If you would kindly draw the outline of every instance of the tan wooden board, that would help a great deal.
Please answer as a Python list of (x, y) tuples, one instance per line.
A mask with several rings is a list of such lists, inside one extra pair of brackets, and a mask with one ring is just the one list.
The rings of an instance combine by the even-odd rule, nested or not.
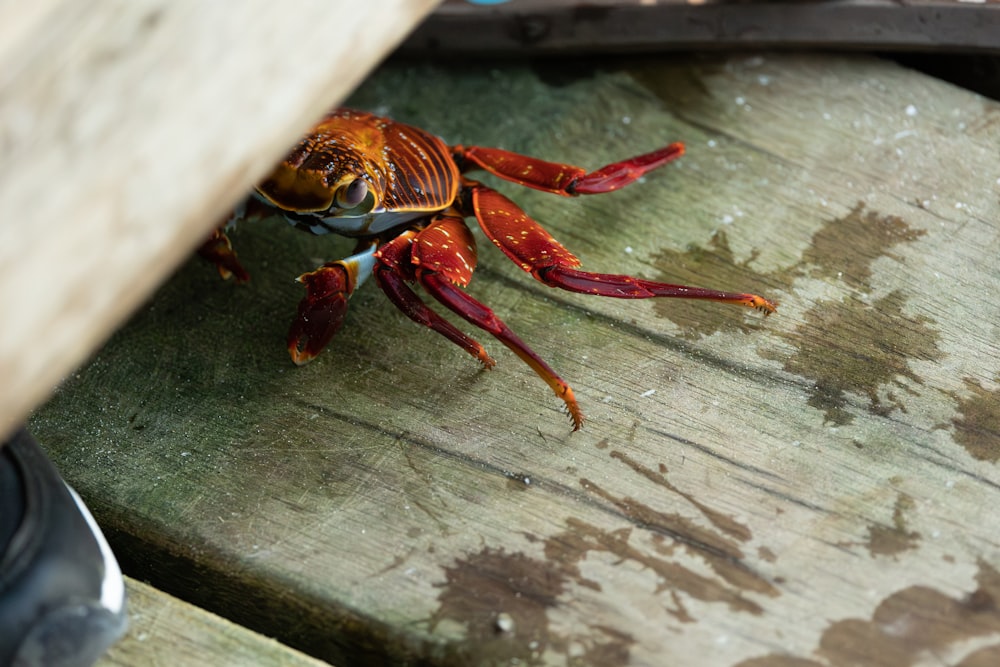
[(260, 667), (320, 667), (326, 664), (281, 645), (273, 639), (256, 634), (225, 619), (188, 604), (139, 581), (126, 579), (130, 625), (126, 635), (97, 663), (97, 667), (153, 667), (183, 665), (187, 667), (245, 667), (249, 665)]
[(559, 293), (537, 284), (484, 242), (471, 289), (572, 384), (590, 420), (572, 434), (558, 402), (530, 370), (488, 336), (479, 336), (500, 363), (488, 373), (448, 342), (400, 315), (371, 284), (359, 291), (333, 348), (304, 368), (289, 363), (283, 337), (302, 292), (293, 277), (351, 249), (343, 239), (309, 237), (277, 221), (239, 228), (233, 239), (254, 279), (243, 287), (219, 281), (212, 268), (193, 258), (32, 421), (30, 426), (103, 523), (128, 573), (334, 664), (775, 665), (991, 665), (1000, 650), (1000, 470), (1000, 357), (998, 346), (1000, 271), (1000, 104), (870, 57), (757, 55), (612, 61), (603, 66), (390, 66), (365, 83), (352, 102), (434, 130), (450, 142), (494, 145), (594, 167), (680, 139), (689, 147), (684, 159), (615, 194), (572, 200), (501, 186), (583, 259), (585, 268), (762, 293), (782, 302), (772, 318), (715, 304), (628, 302)]
[(834, 48), (841, 49), (1000, 52), (1000, 4), (995, 0), (844, 0), (596, 0), (510, 0), (492, 3), (463, 0), (446, 0), (403, 44), (407, 50), (441, 53), (506, 53), (511, 54), (733, 48)]

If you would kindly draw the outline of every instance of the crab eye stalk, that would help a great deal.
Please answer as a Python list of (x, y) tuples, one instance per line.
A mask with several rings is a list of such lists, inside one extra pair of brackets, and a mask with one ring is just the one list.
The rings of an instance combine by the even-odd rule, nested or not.
[(336, 206), (342, 209), (348, 210), (357, 208), (368, 198), (369, 190), (367, 182), (363, 178), (358, 178), (338, 189), (335, 200)]

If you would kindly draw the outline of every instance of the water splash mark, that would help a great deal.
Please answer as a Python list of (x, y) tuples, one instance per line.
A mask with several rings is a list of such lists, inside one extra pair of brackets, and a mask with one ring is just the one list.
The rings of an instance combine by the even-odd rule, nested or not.
[[(848, 393), (867, 397), (869, 413), (885, 416), (894, 409), (905, 411), (905, 405), (890, 388), (883, 401), (879, 393), (884, 386), (893, 385), (911, 394), (916, 393), (911, 386), (924, 383), (909, 366), (911, 359), (938, 360), (943, 356), (938, 348), (939, 333), (931, 327), (933, 320), (923, 316), (910, 316), (905, 313), (906, 298), (899, 288), (869, 303), (867, 296), (872, 290), (873, 263), (884, 256), (903, 263), (904, 259), (891, 251), (896, 245), (915, 242), (926, 234), (926, 230), (914, 230), (900, 217), (868, 210), (859, 202), (845, 217), (828, 221), (817, 231), (797, 265), (771, 276), (789, 289), (801, 277), (841, 282), (853, 292), (838, 301), (819, 301), (805, 312), (803, 325), (782, 335), (798, 350), (783, 363), (785, 370), (814, 381), (812, 395), (807, 403), (824, 411), (826, 421), (842, 426), (854, 420), (848, 406)], [(778, 356), (765, 352), (771, 359)]]
[[(871, 291), (872, 264), (883, 256), (902, 262), (902, 258), (890, 251), (897, 244), (914, 242), (925, 235), (927, 231), (911, 229), (899, 216), (881, 215), (858, 203), (845, 217), (826, 221), (814, 235), (798, 262), (789, 267), (770, 272), (757, 272), (751, 267), (759, 255), (755, 249), (745, 261), (736, 262), (725, 231), (715, 231), (706, 248), (690, 246), (683, 252), (666, 249), (654, 256), (654, 265), (660, 273), (659, 280), (737, 291), (765, 292), (769, 289), (790, 291), (797, 279), (810, 278), (842, 281), (849, 288), (866, 293)], [(657, 313), (678, 325), (686, 338), (699, 338), (719, 331), (737, 329), (746, 332), (760, 327), (747, 325), (746, 313), (737, 309), (710, 309), (696, 302), (671, 302), (662, 300), (655, 302)]]
[(752, 538), (752, 534), (747, 526), (741, 523), (734, 518), (711, 508), (698, 500), (691, 494), (680, 489), (670, 482), (666, 476), (668, 469), (662, 463), (658, 472), (641, 464), (623, 452), (617, 451), (612, 451), (609, 457), (623, 462), (645, 478), (675, 494), (679, 495), (694, 506), (718, 529), (742, 542), (746, 542)]
[(849, 665), (869, 665), (885, 667), (908, 667), (925, 664), (928, 657), (949, 655), (962, 650), (970, 639), (986, 639), (993, 642), (983, 647), (981, 641), (956, 664), (962, 667), (982, 667), (1000, 664), (1000, 645), (995, 636), (1000, 630), (1000, 574), (992, 565), (979, 560), (976, 590), (962, 598), (952, 597), (927, 586), (915, 585), (890, 595), (875, 610), (870, 619), (850, 618), (832, 623), (823, 633), (815, 651), (820, 659), (810, 659), (778, 654), (765, 655), (739, 662), (735, 667), (845, 667)]
[(918, 541), (921, 536), (919, 532), (907, 530), (906, 514), (914, 509), (915, 503), (912, 497), (904, 493), (899, 493), (893, 509), (892, 526), (888, 526), (877, 524), (870, 525), (867, 543), (867, 547), (871, 556), (895, 556), (905, 551), (915, 549)]
[(950, 420), (954, 439), (975, 459), (995, 463), (1000, 459), (1000, 389), (994, 390), (985, 389), (976, 379), (964, 378), (964, 383), (971, 396), (964, 398), (955, 397), (958, 402), (957, 410), (960, 415)]
[(781, 280), (790, 286), (792, 280), (803, 275), (831, 280), (842, 280), (848, 287), (865, 292), (871, 291), (872, 264), (881, 257), (889, 257), (901, 263), (903, 259), (889, 250), (900, 243), (911, 243), (926, 235), (926, 230), (913, 230), (900, 216), (882, 215), (875, 211), (865, 209), (864, 204), (858, 203), (845, 217), (828, 221), (813, 235), (810, 245), (803, 253), (799, 263)]
[(893, 507), (892, 525), (874, 523), (869, 525), (867, 539), (862, 542), (841, 542), (837, 546), (850, 547), (859, 545), (867, 548), (871, 557), (882, 556), (894, 557), (903, 552), (915, 549), (921, 536), (919, 532), (908, 530), (906, 515), (915, 508), (915, 502), (912, 497), (907, 494), (899, 492)]
[[(614, 588), (615, 577), (598, 580), (585, 575), (580, 564), (586, 562), (596, 552), (614, 556), (614, 568), (629, 562), (657, 575), (652, 594), (660, 598), (659, 605), (680, 624), (697, 620), (687, 609), (686, 600), (722, 604), (735, 612), (762, 615), (765, 609), (752, 596), (778, 597), (780, 592), (776, 585), (747, 565), (744, 547), (753, 537), (747, 525), (699, 500), (669, 481), (665, 465), (653, 470), (622, 451), (610, 450), (608, 455), (663, 490), (668, 502), (678, 497), (695, 509), (705, 522), (677, 513), (658, 510), (648, 503), (614, 493), (585, 478), (580, 480), (581, 487), (615, 507), (632, 525), (612, 530), (575, 517), (566, 518), (564, 531), (544, 539), (526, 533), (527, 541), (542, 544), (544, 559), (488, 547), (466, 555), (444, 568), (445, 579), (438, 597), (439, 607), (429, 619), (429, 631), (448, 625), (442, 632), (452, 634), (456, 625), (464, 630), (463, 638), (446, 644), (441, 664), (522, 665), (548, 664), (554, 655), (564, 655), (574, 667), (611, 667), (628, 664), (636, 640), (626, 629), (595, 620), (568, 631), (552, 629), (549, 615), (571, 598), (575, 609), (590, 591), (610, 600), (622, 598)], [(680, 555), (699, 561), (689, 566), (681, 562)], [(599, 443), (599, 449), (607, 450), (607, 443)]]
[(486, 547), (454, 562), (451, 566), (444, 568), (445, 580), (438, 596), (439, 606), (429, 622), (431, 632), (442, 623), (449, 622), (464, 627), (464, 638), (446, 645), (437, 665), (547, 665), (546, 651), (568, 656), (572, 647), (572, 664), (579, 667), (590, 667), (627, 665), (635, 639), (626, 632), (602, 624), (586, 625), (571, 636), (554, 632), (550, 627), (548, 613), (560, 604), (559, 598), (565, 594), (569, 581), (562, 563), (535, 559), (524, 554)]
[(910, 367), (911, 359), (936, 360), (942, 356), (937, 346), (939, 334), (927, 326), (932, 320), (922, 316), (910, 316), (902, 312), (906, 301), (898, 290), (868, 304), (851, 295), (840, 301), (820, 301), (804, 313), (804, 323), (784, 336), (795, 344), (797, 350), (788, 358), (770, 351), (763, 351), (761, 356), (784, 361), (784, 370), (811, 380), (812, 384), (808, 404), (824, 412), (826, 422), (845, 426), (853, 421), (849, 395), (854, 394), (867, 398), (869, 412), (883, 417), (896, 408), (905, 412), (905, 404), (891, 388), (880, 394), (887, 385), (911, 394), (917, 394), (912, 385), (922, 385), (923, 381)]
[[(609, 531), (572, 517), (567, 522), (569, 530), (546, 541), (545, 553), (548, 560), (561, 563), (564, 572), (581, 586), (599, 589), (600, 583), (584, 578), (578, 566), (592, 551), (612, 554), (621, 562), (634, 562), (655, 573), (659, 579), (654, 594), (669, 591), (671, 604), (664, 608), (680, 622), (691, 622), (695, 620), (683, 603), (683, 596), (701, 601), (724, 604), (734, 611), (758, 615), (764, 612), (759, 603), (748, 597), (747, 592), (776, 597), (780, 592), (773, 584), (746, 564), (741, 545), (751, 539), (752, 535), (747, 527), (734, 519), (705, 505), (669, 482), (665, 475), (641, 464), (622, 452), (612, 451), (610, 455), (644, 477), (692, 504), (709, 522), (710, 528), (678, 513), (660, 511), (635, 498), (615, 495), (589, 479), (580, 479), (581, 486), (590, 493), (613, 505), (637, 526)], [(680, 550), (708, 565), (711, 575), (683, 565), (675, 556)]]
[[(785, 370), (812, 381), (810, 405), (824, 411), (825, 420), (841, 426), (854, 420), (848, 405), (850, 393), (866, 397), (869, 411), (880, 416), (905, 406), (891, 387), (884, 397), (880, 393), (886, 384), (914, 394), (913, 386), (923, 382), (909, 366), (911, 359), (936, 360), (942, 356), (937, 346), (939, 337), (930, 318), (905, 314), (906, 299), (901, 289), (873, 301), (867, 298), (872, 291), (873, 263), (884, 256), (901, 263), (904, 259), (891, 251), (897, 245), (917, 241), (927, 232), (912, 229), (899, 217), (868, 210), (860, 202), (843, 218), (827, 220), (815, 234), (797, 264), (768, 273), (752, 270), (756, 252), (743, 262), (735, 262), (724, 232), (715, 233), (707, 249), (690, 248), (683, 252), (663, 250), (654, 258), (661, 280), (739, 290), (767, 293), (768, 289), (790, 291), (801, 278), (841, 282), (848, 292), (843, 299), (819, 301), (803, 313), (803, 324), (790, 332), (778, 332), (797, 350), (791, 355), (762, 349), (762, 357), (783, 361)], [(685, 338), (696, 339), (721, 331), (749, 332), (764, 326), (738, 309), (711, 308), (692, 302), (674, 303), (664, 300), (654, 305), (658, 314), (676, 323)]]
[[(753, 291), (750, 286), (766, 284), (772, 281), (767, 275), (754, 272), (749, 265), (758, 258), (756, 251), (745, 261), (737, 263), (730, 248), (725, 231), (717, 231), (712, 235), (707, 248), (690, 246), (684, 251), (663, 250), (652, 258), (658, 273), (656, 280), (671, 283), (708, 287), (733, 291)], [(749, 316), (745, 309), (733, 307), (720, 307), (702, 302), (679, 299), (659, 299), (653, 301), (654, 311), (660, 316), (670, 320), (680, 328), (681, 336), (690, 340), (696, 340), (719, 331), (735, 331), (746, 333), (762, 328), (763, 318)]]
[[(465, 627), (465, 639), (448, 647), (451, 658), (471, 664), (508, 664), (515, 659), (529, 665), (539, 664), (540, 657), (550, 643), (547, 611), (556, 605), (558, 596), (564, 591), (565, 579), (545, 563), (519, 553), (508, 553), (502, 549), (485, 548), (444, 568), (445, 582), (438, 597), (439, 607), (430, 620), (430, 631), (447, 619)], [(510, 620), (509, 628), (497, 623), (502, 614)]]

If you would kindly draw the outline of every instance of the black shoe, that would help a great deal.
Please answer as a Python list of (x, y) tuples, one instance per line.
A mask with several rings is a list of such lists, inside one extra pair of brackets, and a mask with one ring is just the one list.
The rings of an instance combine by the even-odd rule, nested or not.
[(93, 664), (124, 632), (127, 625), (124, 584), (120, 569), (94, 520), (76, 493), (69, 488), (32, 438), (23, 429), (0, 447), (0, 666), (31, 667), (85, 667)]

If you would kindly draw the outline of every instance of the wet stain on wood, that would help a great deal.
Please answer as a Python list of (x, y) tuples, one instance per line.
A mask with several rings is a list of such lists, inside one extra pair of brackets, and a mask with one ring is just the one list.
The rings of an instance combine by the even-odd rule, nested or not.
[[(666, 477), (619, 451), (612, 451), (609, 455), (661, 487), (689, 502), (708, 520), (711, 526), (706, 527), (679, 513), (661, 511), (638, 499), (614, 494), (591, 480), (581, 479), (580, 484), (587, 491), (611, 504), (638, 527), (608, 531), (581, 520), (571, 518), (567, 522), (569, 530), (545, 542), (547, 559), (562, 563), (565, 572), (580, 585), (600, 589), (600, 583), (583, 578), (578, 566), (590, 552), (608, 552), (620, 560), (638, 563), (659, 576), (656, 592), (670, 591), (673, 607), (667, 607), (673, 616), (684, 623), (695, 620), (686, 608), (679, 593), (700, 601), (723, 603), (733, 610), (757, 615), (763, 612), (761, 605), (744, 595), (751, 592), (775, 598), (779, 593), (777, 587), (747, 565), (741, 545), (753, 537), (748, 528), (731, 517), (708, 507), (668, 481)], [(707, 575), (683, 564), (675, 557), (679, 552), (702, 561), (713, 574)]]
[[(914, 394), (923, 381), (910, 367), (911, 359), (936, 360), (942, 356), (937, 347), (938, 333), (928, 326), (931, 318), (907, 315), (904, 311), (905, 299), (898, 289), (869, 303), (852, 294), (839, 301), (820, 301), (803, 314), (804, 323), (784, 336), (796, 345), (797, 351), (784, 360), (784, 370), (812, 381), (808, 404), (824, 412), (826, 422), (844, 426), (854, 420), (851, 409), (852, 394), (867, 398), (867, 409), (870, 413), (883, 416), (896, 409), (906, 412), (905, 405), (898, 393), (891, 388)], [(764, 357), (779, 358), (775, 353), (764, 351)]]
[(584, 643), (581, 655), (570, 659), (568, 663), (570, 667), (601, 666), (606, 665), (610, 667), (628, 665), (630, 656), (629, 648), (636, 640), (629, 634), (605, 625), (593, 625), (592, 630), (592, 636)]
[[(702, 502), (667, 479), (667, 466), (651, 467), (604, 443), (608, 455), (664, 492), (642, 500), (616, 493), (586, 478), (579, 483), (590, 494), (606, 502), (630, 522), (629, 526), (611, 529), (577, 517), (565, 518), (565, 530), (546, 538), (526, 532), (527, 542), (541, 546), (544, 558), (487, 547), (456, 560), (443, 570), (445, 579), (438, 597), (439, 606), (429, 621), (430, 630), (450, 635), (456, 624), (463, 629), (463, 639), (447, 644), (447, 664), (545, 664), (555, 655), (565, 656), (576, 667), (627, 665), (636, 639), (622, 628), (598, 624), (570, 631), (555, 625), (549, 615), (572, 596), (577, 599), (590, 593), (608, 595), (613, 582), (583, 571), (583, 563), (609, 562), (594, 555), (611, 555), (614, 568), (630, 563), (656, 575), (652, 592), (661, 608), (678, 623), (693, 623), (698, 619), (689, 611), (687, 600), (721, 604), (735, 612), (762, 615), (765, 610), (754, 596), (776, 597), (781, 593), (775, 584), (751, 568), (743, 548), (754, 538), (749, 528), (737, 519)], [(695, 518), (655, 507), (658, 502), (674, 506), (678, 498), (697, 512)]]
[(623, 666), (628, 664), (634, 639), (629, 633), (601, 624), (580, 628), (578, 632), (555, 632), (550, 626), (548, 613), (560, 604), (559, 598), (566, 593), (569, 579), (561, 563), (550, 559), (543, 561), (525, 555), (488, 547), (460, 559), (445, 569), (445, 582), (438, 597), (439, 607), (430, 620), (431, 632), (445, 621), (460, 625), (465, 630), (463, 639), (447, 644), (439, 664), (496, 666), (549, 664), (546, 653), (567, 656), (568, 664), (578, 667)]
[(997, 664), (989, 660), (1000, 656), (1000, 643), (996, 643), (996, 634), (1000, 632), (1000, 572), (984, 561), (979, 561), (976, 579), (977, 589), (965, 597), (952, 597), (931, 587), (915, 585), (894, 593), (880, 603), (869, 619), (851, 618), (832, 623), (823, 633), (815, 652), (821, 658), (817, 660), (773, 654), (742, 661), (733, 667), (839, 667), (851, 665), (871, 665), (877, 667), (907, 667), (923, 664), (927, 656), (951, 655), (963, 648), (962, 644), (972, 639), (992, 639), (993, 643), (983, 647), (980, 643), (958, 663), (966, 667)]
[(964, 658), (956, 667), (994, 667), (1000, 664), (1000, 644), (996, 645), (988, 646), (975, 651)]
[(568, 530), (545, 541), (545, 552), (548, 559), (562, 563), (562, 566), (579, 585), (597, 590), (601, 590), (601, 583), (584, 577), (578, 565), (585, 560), (591, 552), (612, 554), (621, 562), (637, 563), (656, 574), (659, 580), (655, 593), (670, 591), (673, 607), (665, 606), (665, 610), (681, 622), (692, 622), (696, 620), (688, 611), (679, 593), (704, 602), (725, 604), (732, 611), (758, 615), (763, 613), (762, 605), (744, 596), (743, 592), (718, 577), (701, 574), (669, 557), (674, 555), (673, 550), (664, 537), (651, 537), (654, 550), (667, 557), (655, 555), (641, 545), (640, 540), (633, 541), (633, 529), (627, 528), (608, 531), (582, 520), (571, 518), (567, 520)]
[(430, 620), (431, 632), (444, 621), (451, 621), (465, 627), (465, 639), (448, 645), (448, 664), (506, 665), (515, 660), (528, 665), (540, 664), (540, 657), (551, 643), (547, 613), (554, 606), (566, 583), (564, 575), (546, 563), (519, 553), (509, 553), (502, 549), (484, 548), (445, 568), (445, 582), (438, 597), (439, 607)]
[(753, 537), (748, 527), (730, 516), (714, 510), (696, 499), (692, 494), (682, 491), (670, 482), (666, 476), (667, 470), (666, 466), (661, 464), (659, 472), (655, 471), (641, 464), (623, 452), (617, 451), (611, 451), (610, 457), (622, 462), (644, 477), (686, 500), (695, 507), (717, 528), (740, 541), (747, 541)]
[(889, 252), (894, 246), (915, 241), (924, 236), (927, 231), (912, 229), (900, 216), (882, 215), (875, 211), (865, 209), (864, 204), (858, 203), (845, 217), (826, 222), (813, 236), (809, 247), (803, 252), (801, 260), (788, 277), (794, 278), (803, 275), (815, 278), (843, 281), (848, 287), (866, 292), (871, 289), (872, 267), (873, 262), (885, 255), (899, 261), (903, 259)]
[(803, 277), (842, 281), (852, 292), (839, 301), (822, 300), (805, 312), (803, 325), (784, 336), (798, 349), (784, 364), (785, 370), (814, 381), (809, 404), (824, 411), (825, 421), (840, 425), (854, 421), (849, 406), (851, 393), (867, 397), (869, 413), (885, 415), (895, 409), (905, 410), (905, 404), (891, 388), (881, 395), (882, 388), (890, 384), (905, 392), (916, 393), (912, 386), (924, 383), (909, 366), (910, 359), (937, 360), (942, 356), (937, 346), (939, 335), (931, 326), (932, 319), (922, 316), (910, 316), (904, 312), (906, 300), (901, 290), (894, 290), (885, 296), (870, 301), (872, 265), (881, 256), (903, 261), (890, 250), (898, 244), (917, 240), (927, 232), (911, 229), (899, 216), (885, 216), (866, 209), (859, 203), (845, 217), (829, 221), (817, 232), (797, 265), (774, 277), (790, 288), (795, 280)]
[[(736, 291), (754, 291), (758, 285), (774, 284), (767, 275), (754, 272), (749, 266), (757, 257), (756, 252), (745, 261), (737, 263), (730, 248), (728, 238), (724, 231), (717, 231), (711, 238), (707, 248), (689, 246), (685, 251), (663, 250), (652, 258), (658, 273), (656, 279), (665, 282)], [(763, 318), (748, 316), (746, 309), (731, 307), (708, 307), (702, 302), (679, 299), (661, 299), (652, 301), (656, 314), (675, 323), (680, 329), (680, 335), (691, 341), (722, 331), (736, 331), (746, 333), (761, 328)]]
[(1000, 390), (987, 390), (978, 381), (971, 378), (965, 378), (964, 383), (971, 396), (958, 400), (958, 416), (951, 420), (954, 439), (968, 451), (970, 455), (979, 460), (995, 463), (1000, 459)]
[(902, 552), (916, 548), (921, 533), (907, 530), (906, 514), (912, 511), (915, 507), (915, 503), (912, 497), (904, 493), (899, 493), (893, 511), (892, 526), (877, 524), (869, 526), (869, 533), (866, 545), (871, 556), (894, 556)]
[(919, 532), (908, 530), (907, 515), (913, 512), (916, 508), (916, 504), (912, 497), (905, 493), (898, 493), (894, 504), (891, 525), (875, 523), (869, 525), (867, 539), (862, 542), (843, 542), (840, 546), (850, 547), (859, 545), (864, 546), (872, 557), (881, 556), (894, 557), (903, 552), (915, 549), (921, 536)]
[[(906, 297), (900, 289), (871, 300), (873, 263), (883, 257), (904, 261), (891, 250), (899, 244), (915, 242), (927, 232), (913, 229), (898, 216), (878, 214), (858, 203), (845, 217), (826, 221), (813, 237), (797, 264), (771, 272), (758, 272), (751, 267), (757, 256), (755, 251), (743, 263), (735, 260), (725, 232), (716, 232), (706, 248), (691, 247), (683, 252), (664, 250), (654, 257), (660, 280), (764, 293), (771, 290), (791, 291), (799, 279), (818, 279), (842, 282), (847, 294), (840, 300), (820, 300), (803, 314), (803, 325), (781, 335), (797, 349), (791, 356), (762, 349), (762, 357), (783, 361), (785, 370), (812, 381), (809, 405), (824, 411), (825, 422), (842, 425), (852, 422), (851, 395), (864, 396), (870, 413), (881, 415), (906, 407), (896, 390), (882, 391), (887, 384), (910, 394), (922, 381), (909, 366), (910, 359), (938, 360), (942, 357), (937, 345), (939, 337), (930, 318), (905, 314)], [(657, 313), (678, 325), (684, 338), (697, 339), (722, 331), (749, 333), (762, 324), (740, 309), (707, 309), (704, 304), (663, 300), (654, 304)]]

